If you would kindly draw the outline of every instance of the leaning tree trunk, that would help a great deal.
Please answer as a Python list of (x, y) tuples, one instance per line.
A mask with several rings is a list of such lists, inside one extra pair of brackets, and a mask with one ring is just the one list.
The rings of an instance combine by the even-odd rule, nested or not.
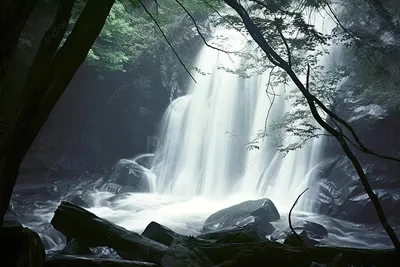
[(5, 75), (12, 61), (16, 51), (19, 38), (27, 20), (29, 16), (36, 4), (38, 0), (2, 0), (0, 3), (0, 100), (2, 97), (2, 82)]
[[(23, 93), (24, 101), (20, 107), (11, 130), (7, 133), (5, 146), (0, 153), (0, 222), (2, 221), (7, 210), (11, 196), (18, 174), (19, 167), (25, 155), (47, 119), (54, 106), (72, 79), (79, 67), (84, 61), (89, 51), (104, 25), (106, 19), (115, 0), (88, 0), (74, 28), (61, 48), (56, 52), (54, 46), (58, 41), (57, 48), (61, 39), (56, 35), (49, 35), (52, 30), (53, 24), (45, 35), (29, 73)], [(55, 20), (61, 20), (62, 24), (64, 19), (69, 18), (66, 13), (75, 0), (59, 0), (59, 8)], [(61, 25), (61, 29), (66, 29), (65, 25)], [(38, 64), (34, 62), (40, 62), (45, 65)], [(51, 52), (56, 53), (49, 56)]]

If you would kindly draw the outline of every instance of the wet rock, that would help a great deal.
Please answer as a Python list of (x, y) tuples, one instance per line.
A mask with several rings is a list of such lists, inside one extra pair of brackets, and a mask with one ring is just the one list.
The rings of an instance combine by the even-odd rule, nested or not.
[(93, 197), (89, 191), (86, 191), (81, 194), (74, 197), (70, 200), (68, 201), (78, 206), (85, 208), (89, 208), (94, 207), (94, 201)]
[(313, 222), (311, 222), (306, 220), (302, 220), (300, 221), (296, 221), (292, 223), (293, 228), (297, 231), (305, 230), (310, 237), (320, 239), (324, 238), (328, 236), (328, 232), (326, 228), (320, 224)]
[(72, 238), (72, 239), (68, 241), (66, 246), (63, 250), (63, 253), (68, 254), (74, 255), (87, 254), (91, 254), (91, 252), (90, 248), (86, 245), (83, 244), (74, 238)]
[(106, 199), (106, 202), (112, 203), (118, 201), (128, 198), (128, 197), (132, 194), (128, 192), (126, 193), (121, 193), (117, 195), (115, 195)]
[(87, 210), (67, 202), (62, 202), (57, 209), (54, 216), (51, 221), (54, 228), (70, 239), (74, 238), (83, 244), (86, 244), (90, 247), (97, 247), (106, 246), (112, 248), (123, 258), (129, 260), (143, 260), (156, 263), (159, 263), (168, 247), (146, 237), (127, 230), (95, 215)]
[(269, 222), (270, 221), (275, 221), (280, 219), (280, 216), (275, 206), (271, 200), (267, 198), (262, 198), (264, 199), (246, 201), (219, 211), (209, 216), (205, 222), (203, 226), (203, 231), (210, 231), (218, 229), (237, 227), (243, 226), (258, 219)]
[(197, 236), (198, 238), (205, 239), (209, 239), (216, 240), (220, 243), (236, 243), (255, 242), (268, 240), (265, 236), (269, 235), (275, 231), (275, 227), (268, 222), (260, 220), (255, 220), (257, 221), (244, 225), (246, 226), (224, 229), (220, 229), (204, 233)]
[(161, 261), (161, 265), (164, 267), (210, 267), (214, 266), (213, 262), (209, 259), (203, 251), (198, 248), (194, 246), (189, 246), (186, 242), (180, 241), (174, 241), (168, 249), (165, 254)]
[(123, 194), (133, 192), (138, 192), (137, 188), (131, 186), (127, 186), (121, 185), (114, 183), (107, 183), (100, 187), (100, 189), (114, 194)]
[(164, 226), (153, 221), (147, 226), (142, 234), (144, 236), (150, 239), (158, 242), (167, 246), (170, 246), (173, 241), (176, 240), (181, 240), (186, 237), (176, 233), (172, 230)]
[(268, 234), (258, 230), (247, 226), (242, 227), (229, 229), (217, 230), (203, 234), (197, 236), (198, 238), (205, 239), (217, 240), (217, 243), (238, 243), (255, 242), (268, 240), (264, 237)]
[(100, 267), (102, 266), (107, 267), (156, 267), (160, 265), (152, 263), (138, 261), (134, 261), (115, 259), (93, 258), (84, 257), (67, 255), (61, 255), (63, 256), (58, 256), (50, 258), (51, 259), (46, 260), (45, 267), (93, 267), (91, 266)]
[[(293, 221), (292, 225), (297, 234), (298, 233), (303, 233), (305, 238), (309, 241), (308, 239), (312, 239), (316, 241), (317, 242), (322, 239), (327, 237), (328, 236), (328, 232), (325, 227), (317, 223), (305, 220), (298, 220), (300, 221)], [(292, 240), (288, 237), (293, 234), (289, 226), (287, 226), (283, 231), (277, 230), (272, 234), (271, 239), (272, 240), (277, 241), (281, 241), (289, 239), (290, 240)], [(313, 241), (310, 241), (309, 244), (313, 244)]]
[[(316, 212), (337, 218), (358, 223), (374, 224), (379, 222), (375, 209), (353, 169), (348, 160), (344, 158), (340, 158), (335, 164), (335, 169), (331, 172), (322, 172), (327, 178), (320, 179), (318, 193), (315, 204)], [(374, 177), (370, 180), (370, 184), (378, 198), (386, 215), (390, 221), (400, 221), (397, 212), (400, 208), (400, 196), (399, 181), (380, 175), (374, 176), (376, 169), (376, 163), (372, 162), (363, 162), (368, 177)], [(328, 163), (323, 169), (329, 169)]]
[(19, 222), (13, 221), (4, 221), (2, 228), (0, 230), (0, 244), (2, 248), (0, 253), (1, 259), (7, 264), (3, 266), (17, 266), (32, 267), (43, 266), (45, 261), (45, 251), (39, 235), (35, 232), (22, 226)]
[[(342, 218), (346, 218), (354, 222), (359, 223), (366, 223), (373, 224), (379, 221), (376, 211), (371, 201), (366, 193), (357, 195), (351, 198), (347, 201), (341, 206), (343, 212), (339, 212), (339, 208), (337, 208), (337, 212), (333, 213), (337, 217)], [(396, 190), (374, 190), (375, 194), (377, 194), (386, 216), (391, 219), (399, 220), (398, 215), (398, 210), (400, 210), (400, 189)]]
[(254, 219), (256, 220), (248, 225), (250, 225), (258, 230), (259, 230), (267, 234), (267, 235), (271, 234), (276, 230), (274, 226), (267, 221), (266, 221), (262, 219)]
[[(122, 186), (126, 186), (130, 188), (131, 192), (148, 192), (150, 189), (149, 184), (143, 170), (143, 167), (133, 162), (125, 160), (121, 160), (115, 167), (114, 165), (113, 171), (108, 180), (109, 183), (113, 183)], [(129, 191), (124, 191), (127, 192)]]
[(15, 212), (14, 201), (11, 199), (9, 203), (9, 205), (7, 211), (9, 213), (13, 215), (13, 216), (17, 216), (19, 215)]
[[(321, 156), (322, 161), (318, 178), (320, 183), (318, 196), (316, 200), (316, 212), (337, 218), (358, 223), (369, 223), (374, 224), (379, 222), (378, 218), (371, 202), (365, 198), (365, 191), (352, 164), (344, 154), (340, 144), (334, 140), (324, 140), (324, 151)], [(400, 125), (398, 121), (400, 113), (399, 109), (388, 109), (384, 116), (358, 116), (356, 110), (361, 111), (361, 113), (370, 115), (376, 111), (376, 107), (371, 109), (369, 104), (362, 107), (357, 104), (341, 100), (337, 104), (345, 107), (337, 109), (337, 115), (345, 120), (350, 121), (353, 128), (362, 142), (370, 149), (379, 154), (398, 158), (400, 145)], [(391, 221), (400, 221), (400, 217), (395, 215), (399, 209), (400, 181), (399, 177), (400, 165), (397, 161), (383, 159), (357, 150), (353, 151), (359, 160), (371, 186), (378, 195), (384, 210)]]
[[(284, 242), (285, 245), (296, 246), (300, 246), (305, 245), (310, 246), (314, 246), (319, 244), (320, 243), (316, 240), (309, 238), (306, 231), (304, 229), (297, 237), (295, 234), (291, 233), (287, 236)], [(298, 237), (300, 237), (300, 241), (299, 239)]]

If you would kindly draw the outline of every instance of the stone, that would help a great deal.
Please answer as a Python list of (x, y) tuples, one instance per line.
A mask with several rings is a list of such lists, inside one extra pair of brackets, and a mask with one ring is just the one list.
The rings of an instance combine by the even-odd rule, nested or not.
[(221, 210), (214, 213), (208, 217), (203, 226), (203, 231), (210, 231), (218, 229), (230, 228), (232, 227), (243, 226), (249, 223), (253, 222), (257, 219), (269, 222), (279, 220), (280, 216), (275, 206), (271, 200), (267, 198), (246, 201), (227, 208)]
[(30, 229), (23, 227), (18, 221), (4, 221), (1, 229), (0, 230), (0, 246), (2, 247), (0, 255), (2, 259), (7, 263), (3, 266), (30, 267), (34, 267), (43, 266), (45, 262), (45, 249), (38, 234)]
[(170, 246), (173, 242), (174, 240), (181, 239), (185, 238), (185, 237), (181, 235), (176, 233), (172, 230), (160, 224), (153, 221), (146, 227), (142, 234), (142, 236), (144, 236), (150, 239), (158, 242), (167, 246)]

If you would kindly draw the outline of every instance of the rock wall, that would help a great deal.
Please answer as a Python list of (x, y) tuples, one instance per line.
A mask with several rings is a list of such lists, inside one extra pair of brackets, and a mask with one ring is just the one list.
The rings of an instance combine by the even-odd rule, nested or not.
[[(342, 150), (338, 142), (333, 138), (325, 138), (321, 164), (318, 175), (318, 179), (314, 185), (320, 190), (315, 207), (315, 211), (343, 219), (364, 223), (377, 223), (378, 219), (375, 210), (366, 193), (353, 166)], [(351, 103), (344, 101), (337, 114), (351, 123), (364, 145), (379, 154), (400, 158), (400, 111), (396, 110), (388, 110), (376, 105)], [(351, 146), (360, 161), (374, 191), (378, 196), (390, 221), (400, 223), (400, 218), (398, 211), (400, 207), (400, 162), (379, 158), (375, 156), (366, 154)]]

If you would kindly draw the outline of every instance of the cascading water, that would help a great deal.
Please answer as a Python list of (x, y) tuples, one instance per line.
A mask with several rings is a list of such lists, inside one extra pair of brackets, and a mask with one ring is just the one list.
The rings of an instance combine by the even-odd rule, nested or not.
[[(201, 51), (196, 65), (206, 74), (196, 76), (197, 83), (193, 85), (188, 94), (173, 101), (168, 108), (163, 119), (159, 145), (154, 156), (152, 170), (157, 178), (156, 191), (160, 193), (190, 197), (197, 195), (217, 199), (225, 198), (229, 194), (249, 194), (258, 197), (269, 197), (280, 206), (289, 207), (301, 191), (307, 187), (309, 180), (308, 170), (317, 163), (317, 158), (312, 156), (319, 150), (318, 142), (309, 142), (303, 149), (292, 151), (285, 157), (277, 151), (276, 141), (271, 135), (259, 140), (259, 149), (249, 150), (249, 142), (255, 139), (261, 130), (270, 130), (274, 122), (293, 109), (290, 102), (286, 101), (283, 86), (275, 90), (276, 98), (272, 105), (265, 91), (268, 80), (268, 74), (256, 76), (246, 79), (217, 67), (219, 66), (234, 69), (242, 64), (241, 59), (205, 46)], [(283, 143), (293, 142), (294, 137), (281, 136)], [(269, 109), (270, 109), (267, 124), (265, 120)], [(240, 40), (240, 36), (234, 40)]]

